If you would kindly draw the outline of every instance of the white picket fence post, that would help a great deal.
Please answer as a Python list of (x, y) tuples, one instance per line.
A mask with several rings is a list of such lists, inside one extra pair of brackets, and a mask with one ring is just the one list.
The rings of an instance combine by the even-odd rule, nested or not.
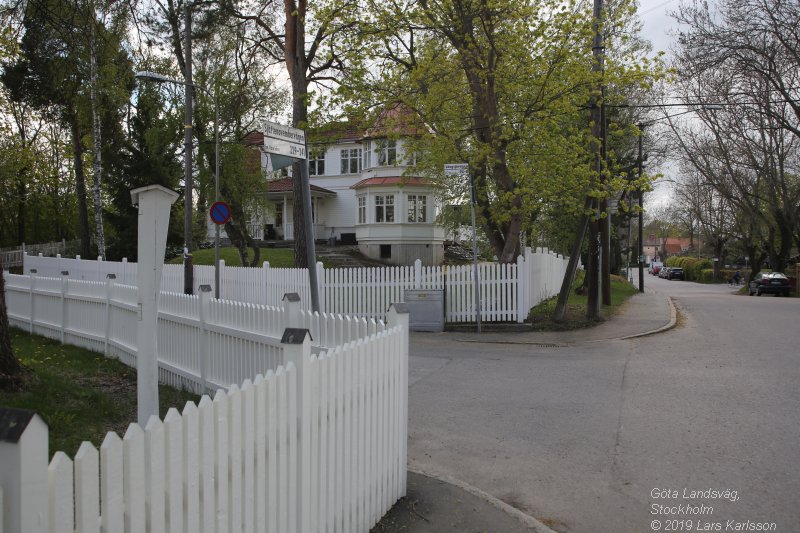
[(283, 304), (283, 314), (284, 312), (283, 325), (284, 328), (298, 328), (302, 326), (301, 307), (301, 301), (300, 296), (296, 293), (285, 293), (282, 300)]
[(3, 496), (0, 529), (5, 532), (46, 533), (49, 527), (48, 512), (48, 505), (42, 505), (42, 496), (48, 494), (48, 429), (46, 424), (36, 413), (26, 410), (0, 407), (0, 487)]
[[(310, 501), (311, 495), (311, 400), (312, 386), (309, 369), (310, 359), (311, 336), (307, 329), (287, 328), (284, 332), (281, 341), (284, 353), (284, 360), (288, 370), (295, 372), (297, 386), (294, 410), (296, 414), (297, 426), (296, 456), (297, 482), (295, 497), (296, 506), (295, 533), (310, 533), (311, 517), (306, 508)], [(290, 499), (294, 495), (289, 494)]]
[(199, 312), (199, 318), (201, 334), (200, 349), (201, 349), (200, 364), (200, 375), (201, 385), (199, 394), (206, 394), (208, 390), (207, 376), (209, 361), (209, 341), (207, 327), (209, 308), (212, 290), (211, 285), (200, 285), (199, 298), (200, 305)]
[(414, 289), (422, 289), (422, 263), (420, 259), (416, 259), (414, 263)]
[(318, 285), (318, 294), (319, 312), (321, 313), (325, 312), (327, 308), (325, 295), (326, 291), (326, 281), (324, 271), (323, 263), (318, 261), (316, 264)]
[(268, 284), (270, 272), (270, 265), (268, 261), (264, 261), (262, 265), (261, 274), (262, 305), (269, 305), (268, 299), (269, 295)]
[(104, 346), (104, 355), (108, 356), (109, 352), (108, 348), (111, 334), (111, 304), (116, 277), (116, 274), (107, 274), (106, 285), (105, 317)]
[(391, 303), (387, 313), (387, 325), (391, 328), (400, 326), (404, 332), (401, 336), (401, 357), (398, 363), (400, 371), (398, 387), (401, 397), (401, 401), (398, 407), (398, 416), (400, 428), (400, 437), (399, 441), (400, 449), (396, 475), (401, 482), (398, 498), (406, 496), (407, 492), (407, 469), (406, 464), (407, 460), (408, 410), (408, 365), (410, 313), (406, 303)]
[(29, 334), (33, 334), (34, 328), (35, 310), (35, 298), (34, 294), (36, 282), (37, 273), (37, 269), (30, 269), (30, 287), (29, 291), (30, 297), (30, 313)]
[[(529, 266), (526, 261), (526, 257), (521, 253), (517, 258), (517, 322), (520, 323), (524, 322), (530, 309), (529, 288), (530, 281), (528, 271)], [(526, 252), (531, 249), (526, 248)]]
[(220, 285), (218, 293), (219, 295), (219, 299), (223, 299), (227, 292), (225, 292), (226, 283), (225, 282), (225, 271), (226, 267), (224, 259), (220, 259), (218, 267), (219, 271), (219, 285)]
[(60, 326), (60, 341), (63, 345), (65, 341), (65, 331), (68, 314), (67, 311), (67, 299), (66, 297), (68, 289), (68, 280), (69, 272), (65, 270), (61, 272), (61, 281), (60, 302), (61, 316), (62, 318)]

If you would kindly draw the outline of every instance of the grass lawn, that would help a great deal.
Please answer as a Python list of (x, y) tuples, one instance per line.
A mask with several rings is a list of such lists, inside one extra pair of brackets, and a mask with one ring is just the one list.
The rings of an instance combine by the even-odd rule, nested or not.
[[(122, 437), (130, 423), (137, 420), (136, 370), (99, 354), (35, 335), (13, 328), (11, 332), (13, 347), (17, 356), (29, 371), (21, 391), (0, 391), (0, 405), (34, 410), (48, 423), (50, 455), (58, 451), (63, 451), (73, 458), (83, 440), (89, 440), (98, 448), (108, 431), (115, 431)], [(187, 401), (199, 399), (196, 395), (164, 386), (159, 386), (160, 411), (162, 418), (170, 406), (182, 410)]]
[[(556, 296), (547, 300), (532, 308), (529, 316), (534, 330), (545, 331), (556, 331), (578, 329), (592, 326), (603, 319), (589, 320), (586, 315), (588, 296), (575, 293), (575, 288), (582, 286), (584, 271), (578, 271), (573, 287), (568, 300), (564, 321), (559, 323), (553, 321), (552, 317), (556, 307), (558, 297)], [(606, 316), (616, 313), (624, 302), (631, 296), (637, 293), (638, 289), (629, 283), (625, 278), (618, 276), (611, 276), (611, 305), (602, 307), (601, 313)]]
[[(292, 248), (260, 248), (260, 266), (265, 261), (269, 261), (271, 267), (281, 268), (294, 267), (294, 252)], [(192, 254), (193, 264), (198, 265), (214, 265), (215, 250), (211, 249), (201, 249), (195, 250)], [(238, 250), (235, 247), (229, 246), (220, 248), (220, 258), (225, 261), (225, 266), (241, 266)], [(182, 257), (179, 256), (166, 262), (173, 264), (182, 264)], [(249, 252), (252, 257), (252, 251), (250, 248)]]

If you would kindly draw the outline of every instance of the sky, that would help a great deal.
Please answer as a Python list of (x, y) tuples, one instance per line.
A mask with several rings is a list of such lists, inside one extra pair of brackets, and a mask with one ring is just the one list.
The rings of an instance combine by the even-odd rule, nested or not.
[[(639, 15), (643, 23), (642, 36), (650, 41), (653, 45), (654, 52), (663, 51), (669, 53), (670, 48), (675, 39), (670, 33), (675, 31), (678, 26), (677, 21), (667, 13), (677, 10), (682, 0), (640, 0)], [(669, 182), (654, 183), (654, 189), (647, 202), (652, 207), (669, 203), (671, 186)], [(668, 163), (658, 168), (654, 168), (649, 170), (662, 173), (668, 180), (675, 169), (674, 165)]]
[(670, 36), (669, 31), (677, 29), (677, 24), (673, 17), (668, 15), (668, 12), (677, 10), (681, 0), (640, 0), (639, 15), (643, 22), (643, 37), (649, 39), (653, 45), (655, 51), (661, 50), (668, 52), (671, 44), (674, 40), (674, 37)]

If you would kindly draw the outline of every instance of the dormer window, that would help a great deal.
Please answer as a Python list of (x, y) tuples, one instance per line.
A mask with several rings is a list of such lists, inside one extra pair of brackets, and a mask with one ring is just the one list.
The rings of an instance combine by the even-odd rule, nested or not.
[(394, 140), (387, 140), (385, 139), (376, 141), (376, 150), (378, 166), (386, 166), (395, 165), (397, 161), (397, 142)]

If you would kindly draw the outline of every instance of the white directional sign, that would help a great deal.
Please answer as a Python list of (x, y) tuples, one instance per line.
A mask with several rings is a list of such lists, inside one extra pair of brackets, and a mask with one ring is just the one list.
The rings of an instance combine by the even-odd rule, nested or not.
[(444, 171), (446, 175), (467, 175), (468, 171), (468, 164), (464, 163), (458, 164), (444, 164)]
[(305, 134), (303, 130), (267, 121), (264, 133), (264, 151), (272, 155), (283, 156), (298, 160), (303, 160), (307, 158)]

